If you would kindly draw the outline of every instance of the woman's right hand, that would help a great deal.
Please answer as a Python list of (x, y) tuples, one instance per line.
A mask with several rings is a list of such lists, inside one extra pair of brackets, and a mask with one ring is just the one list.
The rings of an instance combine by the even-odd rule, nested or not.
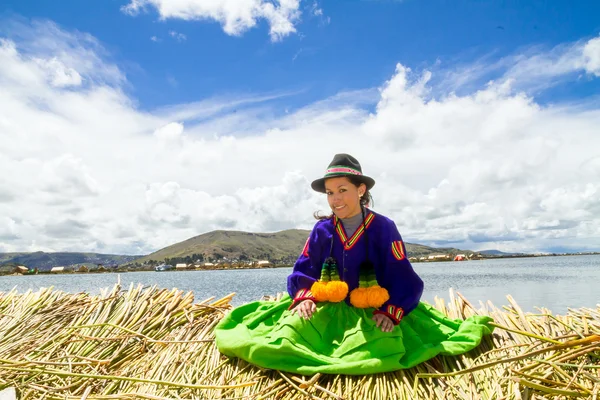
[(298, 312), (298, 315), (302, 318), (306, 319), (310, 319), (316, 310), (316, 304), (312, 300), (308, 299), (302, 301), (291, 310), (292, 315), (296, 312)]

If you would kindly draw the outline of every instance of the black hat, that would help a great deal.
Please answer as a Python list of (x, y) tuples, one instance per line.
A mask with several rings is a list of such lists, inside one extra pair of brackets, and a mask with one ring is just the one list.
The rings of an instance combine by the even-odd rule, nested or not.
[(325, 180), (329, 178), (353, 175), (356, 179), (365, 184), (368, 191), (375, 185), (375, 181), (370, 177), (363, 175), (360, 164), (357, 159), (348, 154), (341, 153), (343, 154), (336, 154), (325, 172), (325, 176), (312, 182), (311, 187), (316, 191), (323, 193), (325, 193)]

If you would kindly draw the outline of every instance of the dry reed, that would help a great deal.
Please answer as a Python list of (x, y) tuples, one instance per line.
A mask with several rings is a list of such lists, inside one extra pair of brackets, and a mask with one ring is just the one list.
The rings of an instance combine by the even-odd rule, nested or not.
[(570, 310), (565, 316), (557, 316), (544, 309), (535, 314), (523, 312), (512, 298), (508, 296), (509, 306), (500, 309), (489, 303), (475, 307), (460, 295), (450, 291), (450, 302), (436, 299), (434, 306), (451, 318), (464, 318), (478, 313), (493, 316), (497, 328), (492, 336), (486, 337), (477, 349), (458, 357), (437, 357), (412, 369), (367, 376), (320, 375), (308, 377), (262, 369), (236, 359), (228, 359), (219, 353), (214, 343), (213, 328), (231, 307), (231, 295), (219, 300), (211, 299), (195, 303), (193, 293), (132, 285), (126, 291), (117, 285), (96, 296), (85, 293), (70, 294), (48, 288), (37, 291), (0, 293), (0, 388), (15, 387), (21, 399), (313, 399), (563, 399), (575, 397), (597, 399), (600, 389), (600, 308)]

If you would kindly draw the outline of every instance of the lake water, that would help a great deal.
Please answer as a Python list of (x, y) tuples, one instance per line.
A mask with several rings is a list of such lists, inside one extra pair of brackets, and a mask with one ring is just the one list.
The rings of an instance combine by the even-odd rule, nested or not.
[[(424, 300), (432, 302), (435, 296), (447, 299), (450, 287), (459, 292), (475, 305), (490, 300), (495, 306), (508, 305), (506, 295), (510, 294), (525, 311), (536, 311), (536, 307), (549, 308), (553, 313), (564, 314), (568, 308), (593, 307), (600, 303), (600, 255), (591, 255), (487, 260), (479, 261), (433, 263), (414, 263), (414, 267), (425, 283)], [(156, 285), (162, 288), (176, 288), (186, 291), (193, 291), (197, 300), (202, 300), (213, 296), (219, 298), (235, 291), (234, 305), (259, 299), (264, 295), (273, 295), (286, 290), (286, 279), (292, 268), (209, 271), (132, 272), (125, 273), (16, 276), (0, 276), (0, 292), (5, 292), (14, 288), (20, 292), (52, 286), (56, 289), (74, 293), (84, 291), (94, 294), (99, 293), (100, 288), (111, 288), (119, 278), (124, 289), (131, 284)]]

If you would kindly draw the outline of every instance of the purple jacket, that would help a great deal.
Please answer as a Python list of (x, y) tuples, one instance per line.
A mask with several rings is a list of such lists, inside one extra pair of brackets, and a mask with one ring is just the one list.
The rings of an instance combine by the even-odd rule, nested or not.
[[(394, 222), (384, 216), (366, 208), (366, 235), (362, 224), (352, 237), (348, 239), (340, 220), (336, 231), (335, 226), (337, 217), (317, 222), (309, 236), (302, 252), (294, 266), (292, 274), (288, 276), (288, 293), (294, 299), (299, 289), (310, 289), (313, 283), (320, 278), (322, 264), (329, 255), (332, 237), (333, 235), (333, 256), (337, 261), (340, 278), (347, 283), (350, 291), (358, 287), (360, 263), (365, 260), (367, 242), (369, 249), (369, 258), (374, 265), (377, 279), (380, 286), (388, 290), (390, 298), (376, 313), (383, 313), (389, 316), (397, 323), (418, 305), (423, 291), (423, 281), (415, 272), (406, 255), (406, 250), (400, 234)], [(348, 294), (346, 301), (350, 305)]]

